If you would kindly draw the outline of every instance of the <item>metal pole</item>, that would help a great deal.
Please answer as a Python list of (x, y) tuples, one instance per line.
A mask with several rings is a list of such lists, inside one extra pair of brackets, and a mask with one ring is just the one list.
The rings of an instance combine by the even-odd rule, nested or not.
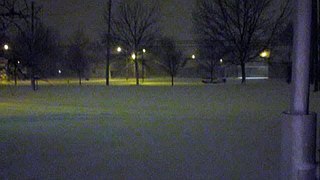
[(318, 84), (319, 80), (318, 73), (319, 54), (318, 47), (318, 0), (313, 0), (312, 3), (312, 56), (313, 62), (312, 66), (313, 66), (312, 70), (314, 86), (314, 92), (317, 92), (318, 90)]
[(320, 79), (320, 69), (319, 48), (319, 34), (318, 36), (319, 31), (320, 13), (320, 5), (318, 1), (319, 0), (314, 0), (315, 3), (317, 3), (317, 9), (315, 13), (316, 19), (316, 31), (315, 33), (317, 34), (316, 38), (317, 38), (315, 43), (317, 54), (315, 68), (315, 77), (314, 92), (315, 92), (319, 91), (320, 83), (319, 85)]
[(294, 56), (293, 63), (293, 100), (291, 108), (291, 113), (304, 114), (308, 114), (309, 106), (308, 108), (309, 102), (309, 74), (310, 60), (311, 30), (312, 0), (296, 0), (296, 14), (294, 28), (294, 37), (293, 58)]
[(108, 28), (107, 37), (108, 35), (107, 40), (107, 52), (106, 69), (106, 85), (109, 86), (110, 82), (109, 83), (110, 79), (109, 75), (110, 67), (110, 53), (111, 55), (110, 49), (111, 41), (110, 43), (111, 39), (111, 16), (112, 4), (112, 0), (109, 0), (108, 9)]
[(281, 179), (308, 180), (316, 180), (316, 113), (309, 113), (309, 91), (310, 87), (309, 82), (309, 73), (311, 49), (311, 31), (312, 9), (312, 0), (295, 0), (295, 22), (294, 26), (293, 67), (292, 73), (293, 81), (293, 94), (291, 108), (290, 112), (284, 113), (282, 121), (282, 134), (281, 157)]
[(31, 45), (31, 49), (30, 47), (31, 53), (31, 85), (33, 90), (36, 91), (35, 74), (35, 69), (34, 56), (33, 51), (34, 43), (35, 39), (34, 41), (35, 28), (34, 25), (35, 27), (34, 17), (35, 15), (34, 10), (34, 6), (35, 2), (33, 0), (31, 3), (31, 12), (32, 10), (31, 15), (31, 37), (32, 35), (31, 40), (32, 38)]

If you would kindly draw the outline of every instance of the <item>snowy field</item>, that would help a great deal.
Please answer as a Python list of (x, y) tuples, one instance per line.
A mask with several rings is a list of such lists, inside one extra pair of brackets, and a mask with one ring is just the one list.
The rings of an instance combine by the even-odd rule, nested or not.
[[(280, 126), (281, 112), (288, 109), (290, 93), (289, 87), (285, 82), (267, 80), (255, 81), (250, 81), (245, 85), (240, 85), (238, 81), (224, 84), (206, 85), (196, 82), (189, 83), (179, 79), (178, 87), (162, 86), (170, 84), (159, 81), (155, 82), (146, 82), (146, 86), (124, 86), (120, 83), (116, 86), (106, 87), (100, 82), (93, 83), (85, 82), (84, 86), (79, 87), (74, 84), (61, 83), (57, 80), (50, 83), (40, 85), (39, 91), (35, 93), (31, 91), (29, 86), (23, 86), (1, 85), (0, 93), (0, 179), (242, 179), (246, 180), (265, 179), (278, 179), (280, 148)], [(311, 110), (320, 113), (320, 94), (311, 93)]]

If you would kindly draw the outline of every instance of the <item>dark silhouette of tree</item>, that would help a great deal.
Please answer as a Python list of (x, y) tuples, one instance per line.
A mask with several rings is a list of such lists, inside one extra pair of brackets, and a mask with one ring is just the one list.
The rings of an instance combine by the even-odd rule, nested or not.
[[(290, 11), (289, 0), (285, 0), (284, 3), (273, 0), (198, 0), (196, 8), (193, 15), (195, 20), (196, 27), (203, 38), (221, 43), (223, 47), (231, 48), (230, 55), (230, 63), (241, 66), (242, 76), (242, 83), (245, 83), (246, 79), (246, 74), (245, 67), (246, 63), (251, 61), (257, 57), (261, 51), (268, 47), (271, 44), (286, 20)], [(272, 5), (274, 3), (282, 3), (276, 7)]]
[(293, 44), (293, 25), (291, 21), (284, 30), (280, 33), (280, 37), (277, 39), (276, 44), (278, 45), (282, 45), (287, 47), (287, 57), (284, 57), (283, 62), (284, 60), (286, 67), (287, 65), (287, 75), (286, 80), (289, 85), (291, 83), (292, 69), (292, 62)]
[(37, 14), (41, 11), (41, 7), (34, 7), (32, 2), (28, 0), (1, 0), (0, 3), (0, 37), (5, 35), (7, 33), (10, 28), (11, 32), (24, 31), (26, 25), (30, 25), (31, 27), (31, 24), (34, 19), (38, 19)]
[(35, 75), (37, 70), (37, 66), (36, 61), (38, 54), (37, 45), (40, 41), (39, 42), (40, 37), (45, 34), (41, 34), (37, 35), (41, 30), (41, 26), (43, 26), (39, 17), (39, 13), (41, 10), (41, 8), (35, 5), (34, 1), (22, 0), (3, 0), (0, 5), (2, 11), (1, 18), (1, 23), (5, 24), (2, 27), (3, 33), (8, 33), (7, 30), (10, 29), (10, 36), (14, 36), (16, 33), (19, 36), (18, 41), (24, 42), (24, 45), (27, 44), (27, 51), (28, 51), (27, 55), (24, 55), (25, 59), (27, 59), (27, 65), (30, 76), (31, 82), (31, 86), (33, 90), (36, 90), (36, 82), (35, 84), (36, 79)]
[(83, 84), (82, 83), (82, 77), (84, 77), (86, 71), (89, 66), (89, 53), (88, 55), (89, 40), (88, 38), (83, 31), (84, 30), (78, 29), (73, 35), (70, 40), (69, 46), (67, 52), (67, 58), (69, 66), (69, 67), (72, 71), (76, 72), (79, 80), (79, 85)]
[[(34, 29), (34, 36), (30, 29), (31, 28), (26, 27), (19, 33), (17, 35), (14, 39), (13, 43), (12, 52), (16, 58), (15, 59), (20, 61), (20, 66), (28, 68), (28, 73), (32, 76), (38, 76), (44, 78), (51, 73), (48, 71), (53, 71), (56, 57), (61, 53), (58, 41), (57, 36), (54, 32), (47, 27), (41, 23), (37, 23)], [(12, 62), (16, 64), (18, 62)]]
[[(159, 11), (157, 3), (154, 1), (146, 3), (145, 1), (139, 0), (134, 0), (130, 1), (124, 0), (120, 2), (111, 19), (111, 35), (113, 44), (120, 46), (127, 52), (132, 52), (129, 54), (134, 54), (137, 56), (134, 60), (135, 68), (136, 84), (139, 85), (139, 56), (143, 49), (149, 47), (153, 44), (155, 39), (158, 35), (158, 29)], [(107, 10), (105, 13), (106, 14), (105, 18), (107, 23), (109, 20), (109, 14)]]
[(227, 52), (225, 48), (222, 47), (220, 43), (208, 41), (209, 40), (198, 40), (199, 44), (198, 48), (199, 54), (196, 60), (200, 68), (201, 69), (202, 69), (207, 73), (208, 73), (210, 78), (210, 82), (213, 82), (215, 78), (217, 73), (216, 70), (218, 67), (222, 67), (223, 63), (221, 60), (225, 56)]
[(181, 51), (178, 50), (174, 41), (170, 38), (161, 38), (163, 39), (159, 40), (159, 45), (155, 47), (154, 51), (156, 58), (157, 56), (155, 64), (156, 63), (157, 64), (166, 72), (171, 76), (171, 84), (173, 87), (174, 83), (174, 77), (176, 77), (179, 71), (186, 65), (187, 59), (183, 58), (182, 55)]

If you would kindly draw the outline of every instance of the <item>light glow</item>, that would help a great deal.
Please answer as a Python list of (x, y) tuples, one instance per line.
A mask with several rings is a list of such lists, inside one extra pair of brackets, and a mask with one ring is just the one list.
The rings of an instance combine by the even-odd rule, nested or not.
[(120, 53), (122, 50), (121, 46), (120, 48), (119, 46), (117, 49), (117, 53), (118, 51)]
[(134, 52), (131, 56), (131, 57), (134, 61), (136, 58), (136, 54)]
[(4, 50), (9, 50), (9, 45), (5, 44), (4, 46)]
[(196, 59), (196, 56), (194, 55), (192, 55), (192, 59)]
[(264, 50), (264, 51), (260, 53), (260, 57), (265, 58), (269, 58), (271, 53), (269, 50)]
[(146, 53), (146, 49), (143, 49), (143, 53)]

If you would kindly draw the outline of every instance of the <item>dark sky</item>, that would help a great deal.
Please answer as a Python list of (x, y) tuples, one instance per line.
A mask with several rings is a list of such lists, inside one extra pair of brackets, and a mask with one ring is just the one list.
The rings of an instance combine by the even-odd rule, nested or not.
[[(106, 6), (107, 0), (37, 0), (37, 3), (43, 5), (43, 17), (46, 23), (60, 32), (62, 37), (66, 38), (80, 26), (84, 27), (84, 28), (93, 39), (97, 39), (104, 27), (102, 15), (103, 11)], [(192, 19), (191, 15), (195, 0), (159, 0), (163, 17), (161, 20), (161, 30), (165, 35), (174, 37), (175, 39), (184, 40), (192, 39)], [(114, 0), (115, 3), (120, 0)]]

